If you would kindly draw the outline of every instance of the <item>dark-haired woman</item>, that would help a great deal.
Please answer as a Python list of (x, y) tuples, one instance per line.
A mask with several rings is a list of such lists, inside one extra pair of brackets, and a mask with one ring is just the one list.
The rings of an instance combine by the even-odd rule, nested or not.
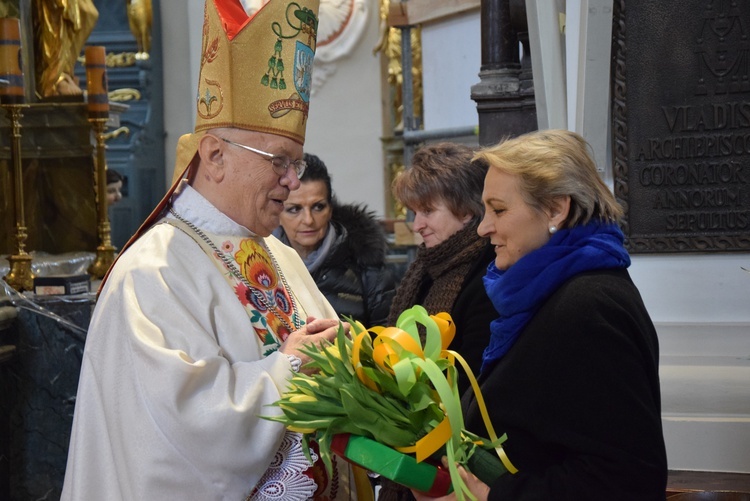
[(285, 203), (280, 219), (281, 225), (273, 234), (297, 251), (319, 288), (339, 315), (346, 315), (362, 322), (365, 326), (384, 325), (394, 293), (395, 285), (394, 277), (386, 265), (387, 243), (384, 231), (371, 212), (360, 205), (338, 204), (333, 196), (330, 176), (324, 163), (315, 155), (306, 153), (304, 157), (307, 167), (299, 189), (291, 192)]

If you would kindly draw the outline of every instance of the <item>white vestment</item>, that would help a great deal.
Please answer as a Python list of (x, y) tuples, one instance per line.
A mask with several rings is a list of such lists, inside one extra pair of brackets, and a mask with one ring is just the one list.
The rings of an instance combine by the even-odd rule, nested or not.
[[(279, 408), (268, 406), (279, 399), (292, 373), (289, 358), (278, 351), (265, 357), (246, 311), (213, 261), (189, 235), (169, 224), (156, 224), (120, 256), (101, 294), (93, 314), (84, 351), (62, 500), (137, 501), (172, 499), (193, 500), (243, 500), (270, 466), (285, 434), (283, 425), (257, 417), (279, 414)], [(270, 236), (264, 241), (278, 263), (296, 300), (302, 317), (337, 318), (295, 251)], [(212, 234), (249, 237), (253, 234), (218, 211), (193, 189), (184, 185), (173, 206), (183, 218)], [(340, 468), (342, 477), (348, 477), (348, 468)], [(338, 478), (341, 483), (349, 483), (349, 478)]]

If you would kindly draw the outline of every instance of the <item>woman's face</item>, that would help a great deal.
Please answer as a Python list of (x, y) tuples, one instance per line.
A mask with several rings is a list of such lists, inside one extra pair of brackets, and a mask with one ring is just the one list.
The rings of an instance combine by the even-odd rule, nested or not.
[(328, 200), (328, 194), (326, 184), (322, 181), (317, 181), (302, 182), (299, 189), (290, 192), (288, 199), (284, 203), (284, 208), (280, 217), (280, 222), (293, 248), (303, 257), (317, 249), (324, 238), (332, 215), (332, 208)]
[(107, 202), (109, 206), (113, 205), (118, 202), (122, 199), (122, 195), (121, 191), (123, 184), (121, 180), (113, 183), (107, 184)]
[(440, 200), (433, 203), (431, 207), (414, 210), (414, 214), (413, 231), (418, 232), (421, 236), (427, 248), (433, 247), (445, 241), (454, 234), (463, 228), (471, 219), (471, 214), (461, 217), (455, 216), (443, 201)]
[(485, 215), (477, 230), (480, 236), (488, 237), (494, 246), (496, 255), (495, 264), (498, 269), (506, 270), (522, 257), (546, 244), (550, 237), (549, 229), (551, 225), (557, 225), (558, 218), (536, 210), (526, 203), (520, 188), (520, 177), (505, 173), (491, 166), (485, 178), (483, 197), (485, 208)]

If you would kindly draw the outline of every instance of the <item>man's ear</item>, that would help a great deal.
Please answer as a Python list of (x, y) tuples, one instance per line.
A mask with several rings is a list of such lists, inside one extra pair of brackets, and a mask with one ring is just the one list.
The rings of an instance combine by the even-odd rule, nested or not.
[(549, 224), (561, 228), (563, 224), (567, 219), (570, 211), (570, 207), (571, 199), (569, 195), (554, 197), (552, 205), (549, 211)]
[(224, 148), (226, 143), (212, 134), (206, 133), (200, 140), (198, 147), (198, 152), (200, 157), (204, 175), (208, 176), (214, 183), (219, 183), (223, 180), (226, 173), (225, 170)]

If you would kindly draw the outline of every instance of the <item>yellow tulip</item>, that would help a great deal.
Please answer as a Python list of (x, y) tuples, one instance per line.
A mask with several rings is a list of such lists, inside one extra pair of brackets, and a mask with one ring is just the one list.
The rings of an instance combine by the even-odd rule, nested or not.
[(340, 360), (341, 360), (341, 356), (338, 347), (334, 346), (330, 346), (325, 348), (325, 351), (336, 358)]
[(288, 427), (287, 425), (287, 429), (294, 432), (305, 434), (310, 434), (315, 432), (316, 430), (312, 428), (303, 428), (289, 425)]
[(319, 401), (316, 398), (309, 395), (303, 394), (292, 395), (288, 400), (288, 402), (292, 403), (309, 402), (315, 402)]

